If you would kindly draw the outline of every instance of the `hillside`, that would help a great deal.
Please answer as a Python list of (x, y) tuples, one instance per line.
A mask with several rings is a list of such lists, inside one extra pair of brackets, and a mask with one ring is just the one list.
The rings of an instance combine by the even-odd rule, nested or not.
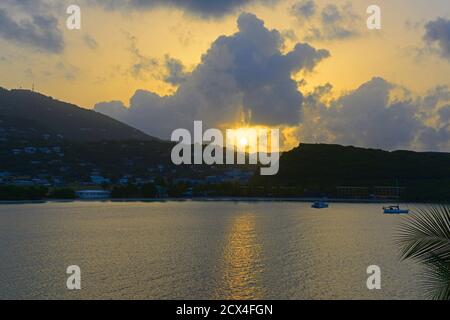
[[(134, 181), (150, 180), (157, 177), (171, 181), (191, 179), (204, 180), (208, 177), (223, 177), (226, 171), (234, 168), (229, 166), (174, 166), (169, 159), (172, 143), (159, 140), (104, 115), (25, 90), (6, 90), (0, 88), (0, 184), (11, 184), (26, 183), (59, 185), (84, 184), (91, 180), (91, 176), (100, 174), (114, 184), (122, 178), (127, 177)], [(226, 188), (219, 187), (216, 195), (299, 196), (342, 196), (338, 187), (363, 188), (365, 193), (362, 197), (377, 196), (376, 187), (396, 187), (397, 181), (402, 188), (402, 198), (421, 201), (450, 200), (450, 153), (440, 153), (401, 151), (391, 152), (380, 150), (320, 144), (301, 144), (300, 146), (281, 155), (279, 173), (275, 176), (260, 176), (258, 168), (253, 166), (244, 166), (240, 169), (257, 172), (248, 185), (241, 188), (235, 185), (232, 192), (223, 193)]]
[(348, 146), (317, 144), (302, 144), (301, 146), (283, 154), (281, 158), (280, 169), (277, 179), (294, 182), (300, 179), (304, 180), (339, 181), (353, 182), (354, 181), (377, 180), (383, 181), (397, 179), (413, 179), (450, 178), (450, 153), (424, 152), (400, 151), (389, 152), (381, 150), (360, 148)]
[(150, 140), (155, 139), (145, 134), (140, 131), (118, 121), (94, 111), (81, 108), (72, 104), (59, 101), (47, 96), (27, 90), (7, 90), (0, 87), (0, 139), (41, 139), (45, 136), (48, 139), (57, 137), (65, 140), (83, 142), (91, 142), (107, 140)]
[(315, 192), (323, 192), (327, 194), (334, 194), (338, 186), (366, 187), (371, 188), (378, 186), (394, 186), (398, 183), (405, 188), (404, 196), (410, 199), (450, 199), (450, 153), (399, 151), (390, 152), (381, 150), (360, 148), (349, 146), (318, 144), (301, 144), (300, 146), (283, 154), (280, 159), (280, 169), (278, 175), (271, 177), (256, 177), (255, 183), (269, 185), (297, 186)]

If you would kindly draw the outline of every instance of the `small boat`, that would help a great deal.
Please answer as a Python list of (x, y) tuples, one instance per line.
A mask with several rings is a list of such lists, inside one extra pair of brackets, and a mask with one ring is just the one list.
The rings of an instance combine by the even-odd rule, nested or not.
[[(409, 209), (402, 209), (400, 208), (400, 204), (398, 201), (397, 205), (393, 205), (385, 207), (384, 208), (383, 206), (384, 214), (409, 214)], [(397, 178), (396, 183), (397, 195), (397, 199), (400, 199), (400, 191), (398, 180)]]
[(409, 213), (409, 209), (401, 209), (399, 205), (395, 205), (397, 206), (393, 206), (383, 207), (384, 213), (385, 214), (407, 214)]
[(318, 200), (320, 201), (315, 201), (312, 205), (311, 207), (317, 209), (322, 209), (330, 207), (328, 206), (330, 205), (326, 202), (322, 200)]

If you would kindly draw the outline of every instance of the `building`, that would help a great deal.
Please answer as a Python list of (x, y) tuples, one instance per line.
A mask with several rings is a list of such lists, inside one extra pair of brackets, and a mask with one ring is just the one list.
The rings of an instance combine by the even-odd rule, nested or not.
[(130, 181), (131, 180), (127, 177), (123, 177), (119, 179), (118, 182), (121, 185), (128, 185)]
[(104, 177), (99, 175), (92, 175), (90, 178), (92, 183), (96, 185), (109, 184), (111, 183), (110, 179)]
[(110, 191), (102, 190), (81, 190), (76, 192), (77, 197), (84, 200), (90, 200), (107, 199), (111, 197), (111, 193)]
[(138, 185), (152, 184), (154, 183), (154, 179), (150, 178), (136, 178), (135, 180)]
[(204, 181), (199, 179), (183, 178), (178, 178), (174, 180), (174, 184), (182, 184), (189, 185), (191, 186), (204, 184)]
[(193, 197), (194, 193), (193, 188), (189, 188), (181, 195), (184, 197)]
[(11, 176), (11, 174), (9, 172), (5, 171), (0, 171), (0, 178), (5, 178)]
[(338, 187), (337, 188), (337, 194), (338, 198), (357, 199), (364, 199), (369, 198), (369, 188), (367, 187), (362, 187), (344, 186), (340, 186)]
[(32, 180), (22, 179), (15, 179), (14, 181), (13, 179), (12, 185), (16, 186), (25, 187), (34, 186), (34, 184)]
[(23, 149), (25, 153), (30, 154), (35, 154), (38, 150), (37, 148), (33, 147), (27, 147)]
[(406, 188), (401, 187), (387, 186), (376, 186), (374, 189), (374, 193), (377, 198), (386, 199), (397, 199), (401, 196), (405, 189)]

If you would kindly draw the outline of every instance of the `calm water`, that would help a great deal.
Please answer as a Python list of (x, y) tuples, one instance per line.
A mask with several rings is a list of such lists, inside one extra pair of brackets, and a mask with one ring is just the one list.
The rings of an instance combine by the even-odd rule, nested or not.
[[(308, 203), (268, 202), (178, 202), (152, 203), (84, 203), (78, 202), (17, 205), (0, 205), (0, 299), (54, 299), (58, 298), (69, 299), (91, 298), (100, 299), (348, 299), (411, 299), (422, 298), (418, 283), (418, 269), (416, 265), (399, 261), (397, 248), (391, 239), (401, 218), (397, 216), (382, 215), (380, 204), (333, 204), (329, 210), (311, 210)], [(66, 268), (70, 265), (79, 265), (82, 271), (82, 290), (75, 292), (66, 290)], [(366, 267), (373, 264), (380, 265), (382, 272), (382, 290), (370, 291), (366, 288)]]

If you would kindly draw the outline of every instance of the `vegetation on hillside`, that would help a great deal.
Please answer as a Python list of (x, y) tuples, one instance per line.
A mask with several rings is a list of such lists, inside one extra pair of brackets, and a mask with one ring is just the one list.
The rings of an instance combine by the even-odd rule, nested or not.
[(281, 155), (279, 173), (275, 176), (256, 176), (254, 183), (262, 185), (296, 186), (315, 194), (322, 193), (332, 196), (336, 194), (336, 187), (341, 186), (365, 187), (372, 188), (376, 186), (395, 186), (398, 182), (401, 187), (406, 187), (401, 195), (403, 199), (414, 201), (450, 201), (450, 153), (399, 151), (390, 152), (381, 150), (352, 147), (346, 147), (338, 145), (310, 144), (301, 144), (303, 145)]
[(0, 88), (0, 119), (4, 128), (13, 128), (10, 134), (16, 137), (21, 136), (26, 139), (32, 136), (40, 136), (44, 135), (59, 136), (67, 140), (76, 141), (129, 140), (157, 140), (136, 129), (102, 114), (67, 103), (59, 101), (47, 96), (27, 90), (6, 90)]

